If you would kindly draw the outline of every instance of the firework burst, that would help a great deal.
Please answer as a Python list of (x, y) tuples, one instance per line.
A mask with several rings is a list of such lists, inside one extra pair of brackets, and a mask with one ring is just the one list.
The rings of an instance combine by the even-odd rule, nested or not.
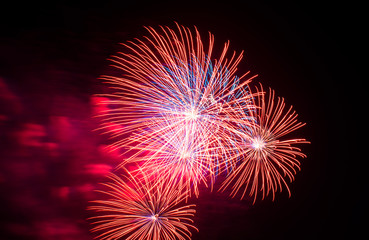
[(275, 193), (278, 189), (282, 192), (282, 187), (285, 186), (290, 196), (290, 191), (285, 178), (287, 178), (290, 182), (294, 180), (294, 176), (300, 168), (300, 162), (296, 159), (299, 157), (303, 158), (306, 157), (295, 144), (310, 143), (304, 139), (289, 139), (287, 135), (305, 125), (305, 124), (297, 121), (297, 114), (292, 110), (292, 106), (286, 110), (285, 103), (283, 98), (276, 98), (273, 90), (269, 90), (269, 94), (264, 94), (262, 85), (257, 91), (255, 104), (257, 107), (253, 114), (258, 123), (251, 126), (240, 126), (243, 133), (238, 136), (236, 142), (238, 142), (235, 147), (231, 150), (234, 154), (232, 155), (233, 169), (221, 186), (221, 191), (228, 187), (233, 183), (231, 195), (234, 196), (243, 188), (242, 199), (248, 190), (250, 196), (254, 196), (254, 203), (256, 199), (258, 191), (262, 191), (262, 198), (272, 193), (274, 201)]
[[(218, 61), (211, 61), (214, 40), (213, 36), (209, 34), (209, 47), (205, 53), (201, 38), (197, 30), (195, 32), (196, 36), (194, 39), (190, 30), (178, 25), (178, 33), (171, 29), (161, 27), (162, 33), (160, 34), (152, 28), (147, 28), (151, 36), (145, 37), (146, 41), (138, 40), (125, 45), (132, 53), (121, 53), (111, 59), (114, 66), (122, 71), (122, 77), (108, 76), (100, 77), (118, 91), (104, 96), (110, 98), (109, 102), (112, 106), (106, 113), (101, 115), (104, 121), (102, 129), (108, 129), (112, 123), (122, 125), (120, 131), (114, 133), (113, 136), (119, 137), (127, 133), (140, 133), (142, 129), (147, 131), (152, 124), (170, 123), (167, 127), (173, 131), (182, 130), (184, 125), (190, 120), (203, 128), (212, 129), (232, 120), (227, 112), (232, 111), (230, 101), (238, 89), (250, 82), (253, 77), (245, 81), (242, 85), (238, 85), (239, 81), (249, 73), (239, 78), (234, 75), (237, 65), (242, 57), (242, 53), (237, 56), (235, 51), (230, 59), (226, 58), (229, 43), (226, 43)], [(126, 147), (131, 140), (126, 137), (115, 142), (116, 147)], [(153, 138), (162, 134), (159, 129), (150, 133)], [(249, 98), (247, 95), (245, 99), (237, 99), (238, 102), (244, 101), (246, 106)]]
[(98, 216), (92, 218), (95, 226), (91, 231), (98, 232), (97, 239), (116, 239), (123, 238), (132, 240), (187, 239), (191, 237), (191, 230), (197, 230), (193, 225), (194, 205), (185, 205), (192, 194), (198, 196), (200, 183), (212, 189), (217, 176), (221, 173), (227, 173), (227, 179), (222, 183), (220, 191), (231, 188), (231, 197), (242, 191), (241, 200), (248, 193), (256, 199), (260, 191), (263, 197), (272, 194), (274, 200), (276, 192), (285, 188), (290, 192), (287, 182), (294, 180), (294, 176), (300, 168), (299, 158), (306, 157), (296, 145), (309, 142), (301, 138), (289, 138), (290, 133), (306, 125), (297, 121), (297, 115), (291, 107), (286, 109), (284, 99), (275, 97), (273, 89), (266, 94), (261, 86), (254, 92), (250, 91), (249, 84), (257, 76), (248, 77), (249, 71), (240, 77), (236, 76), (237, 66), (244, 52), (228, 54), (229, 42), (225, 44), (218, 59), (213, 59), (214, 36), (209, 33), (208, 43), (205, 48), (197, 28), (194, 32), (177, 24), (175, 30), (162, 26), (158, 31), (150, 27), (146, 28), (150, 36), (123, 44), (126, 48), (126, 53), (119, 53), (110, 59), (120, 75), (100, 77), (114, 90), (109, 94), (100, 95), (107, 100), (101, 114), (102, 123), (101, 128), (105, 133), (110, 133), (114, 141), (111, 149), (124, 149), (126, 157), (117, 169), (125, 169), (131, 164), (139, 166), (131, 171), (126, 171), (123, 177), (111, 175), (111, 182), (104, 184), (108, 191), (101, 191), (107, 199), (94, 201), (90, 209), (97, 212)]
[[(139, 156), (134, 155), (128, 160), (131, 162), (137, 162), (145, 171), (148, 176), (154, 175), (158, 182), (167, 181), (178, 185), (191, 196), (192, 192), (198, 197), (198, 186), (202, 181), (206, 186), (210, 176), (211, 185), (214, 181), (211, 177), (215, 175), (214, 173), (217, 169), (216, 154), (216, 150), (210, 149), (208, 145), (213, 145), (213, 143), (209, 143), (209, 139), (206, 139), (207, 135), (203, 132), (199, 132), (195, 125), (190, 124), (186, 124), (182, 130), (174, 133), (171, 131), (165, 132), (154, 141), (145, 141), (141, 144), (136, 145), (134, 149), (138, 150)], [(157, 125), (152, 128), (160, 128), (163, 126)], [(148, 137), (149, 135), (145, 135), (143, 131), (142, 135)], [(146, 154), (140, 154), (144, 152)], [(142, 138), (141, 134), (139, 137)]]
[(153, 185), (153, 181), (144, 174), (138, 177), (128, 173), (122, 178), (112, 174), (110, 177), (111, 182), (104, 184), (109, 190), (105, 191), (101, 191), (108, 199), (93, 201), (89, 209), (96, 211), (99, 215), (91, 218), (96, 226), (91, 231), (100, 233), (97, 238), (102, 239), (106, 239), (149, 240), (154, 240), (167, 239), (171, 240), (180, 239), (190, 239), (191, 235), (190, 230), (198, 230), (192, 225), (193, 221), (191, 218), (195, 215), (194, 205), (183, 205), (182, 203), (186, 194), (176, 187), (169, 184)]
[[(111, 59), (115, 67), (122, 71), (122, 76), (118, 77), (110, 76), (101, 77), (116, 90), (113, 94), (103, 95), (109, 99), (110, 108), (101, 115), (103, 123), (101, 128), (108, 132), (112, 125), (121, 125), (120, 129), (115, 128), (112, 137), (116, 140), (113, 146), (117, 148), (124, 148), (129, 151), (134, 150), (134, 154), (125, 160), (121, 165), (139, 160), (148, 162), (145, 166), (153, 167), (153, 162), (161, 171), (167, 165), (168, 178), (170, 171), (178, 173), (179, 179), (188, 179), (193, 182), (186, 185), (196, 185), (200, 181), (205, 182), (203, 175), (210, 176), (211, 184), (227, 163), (228, 146), (233, 135), (238, 134), (237, 125), (248, 126), (254, 123), (249, 116), (240, 118), (237, 113), (241, 107), (243, 114), (253, 110), (252, 94), (244, 94), (248, 84), (255, 76), (244, 79), (249, 72), (240, 77), (235, 76), (238, 64), (242, 58), (242, 51), (238, 56), (235, 52), (227, 58), (229, 43), (225, 44), (218, 60), (211, 60), (213, 49), (214, 37), (209, 32), (209, 43), (206, 51), (199, 33), (196, 29), (194, 34), (187, 28), (177, 25), (177, 31), (162, 26), (159, 32), (148, 26), (149, 36), (142, 40), (137, 39), (125, 45), (131, 53), (120, 53)], [(152, 156), (147, 157), (146, 152), (155, 150)]]

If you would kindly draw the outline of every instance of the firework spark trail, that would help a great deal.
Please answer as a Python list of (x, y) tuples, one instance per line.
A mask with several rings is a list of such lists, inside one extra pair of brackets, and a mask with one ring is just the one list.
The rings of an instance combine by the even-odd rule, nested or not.
[(243, 127), (244, 133), (238, 136), (238, 143), (234, 148), (229, 150), (234, 152), (231, 162), (234, 170), (229, 174), (227, 178), (219, 189), (223, 191), (233, 183), (231, 195), (234, 197), (244, 187), (241, 200), (249, 190), (249, 196), (254, 196), (254, 203), (256, 199), (258, 191), (262, 191), (262, 198), (272, 193), (274, 201), (275, 193), (278, 189), (282, 192), (282, 187), (285, 186), (290, 196), (290, 191), (285, 178), (292, 182), (296, 173), (296, 169), (300, 169), (300, 163), (296, 157), (306, 157), (295, 144), (310, 143), (304, 139), (286, 139), (287, 135), (305, 125), (306, 124), (297, 121), (297, 114), (292, 110), (292, 106), (285, 111), (285, 103), (283, 98), (275, 98), (275, 94), (273, 90), (269, 90), (268, 99), (261, 86), (260, 90), (257, 89), (256, 99), (255, 103), (257, 107), (254, 116), (257, 120), (257, 125)]
[(109, 199), (93, 201), (89, 209), (98, 212), (100, 215), (91, 218), (96, 226), (91, 230), (100, 234), (95, 238), (104, 239), (117, 239), (124, 238), (128, 240), (154, 240), (165, 239), (174, 240), (179, 239), (181, 240), (190, 239), (191, 235), (190, 229), (198, 231), (192, 224), (194, 220), (190, 219), (195, 215), (194, 205), (183, 205), (182, 203), (187, 194), (174, 186), (164, 182), (160, 185), (153, 186), (153, 179), (146, 177), (145, 173), (141, 171), (141, 177), (134, 176), (127, 171), (124, 178), (112, 174), (110, 177), (111, 182), (104, 184), (109, 190), (105, 191), (100, 191)]

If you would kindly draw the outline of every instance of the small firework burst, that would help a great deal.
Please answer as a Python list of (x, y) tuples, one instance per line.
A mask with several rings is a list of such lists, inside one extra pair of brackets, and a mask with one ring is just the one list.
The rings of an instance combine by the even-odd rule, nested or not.
[(270, 89), (268, 94), (264, 94), (261, 84), (261, 90), (257, 89), (256, 100), (256, 110), (253, 115), (257, 120), (257, 124), (251, 126), (242, 127), (243, 133), (238, 136), (238, 142), (235, 148), (233, 149), (234, 153), (232, 157), (233, 165), (233, 169), (221, 186), (222, 191), (233, 183), (231, 195), (234, 196), (243, 188), (241, 200), (249, 189), (249, 196), (254, 196), (254, 202), (260, 190), (263, 198), (270, 193), (275, 197), (275, 193), (278, 189), (282, 192), (282, 187), (285, 186), (290, 196), (290, 191), (285, 178), (293, 182), (296, 171), (300, 169), (300, 162), (296, 159), (299, 157), (303, 158), (306, 157), (296, 145), (297, 144), (310, 143), (304, 139), (289, 139), (288, 134), (300, 128), (306, 124), (297, 121), (297, 114), (292, 110), (292, 106), (286, 110), (285, 103), (283, 98), (276, 98), (274, 91)]
[(104, 191), (100, 191), (107, 197), (103, 200), (99, 200), (93, 201), (89, 209), (95, 211), (98, 215), (91, 218), (95, 226), (91, 231), (99, 233), (96, 238), (101, 239), (117, 239), (138, 240), (148, 239), (152, 240), (167, 239), (171, 240), (180, 239), (190, 239), (191, 235), (191, 230), (198, 230), (192, 225), (193, 221), (191, 218), (195, 215), (194, 205), (184, 205), (183, 201), (186, 195), (175, 186), (171, 186), (167, 184), (154, 185), (152, 179), (147, 178), (145, 174), (141, 174), (141, 177), (133, 176), (128, 171), (124, 178), (113, 174), (110, 176), (111, 182), (104, 184), (109, 190)]

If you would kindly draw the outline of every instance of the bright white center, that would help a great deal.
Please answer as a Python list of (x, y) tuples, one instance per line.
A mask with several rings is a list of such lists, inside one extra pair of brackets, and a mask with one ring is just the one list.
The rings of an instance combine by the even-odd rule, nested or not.
[(150, 218), (154, 221), (158, 220), (157, 219), (157, 215), (152, 215)]
[(187, 161), (192, 158), (194, 154), (192, 150), (190, 149), (186, 149), (188, 148), (180, 150), (179, 154), (180, 158), (185, 160), (186, 161)]
[(262, 139), (258, 138), (255, 138), (252, 143), (253, 144), (251, 144), (253, 148), (258, 150), (262, 149), (265, 145), (265, 143)]
[(184, 113), (185, 116), (190, 120), (195, 120), (198, 116), (196, 109), (191, 109), (191, 110)]
[(186, 159), (190, 157), (190, 153), (188, 152), (183, 152), (181, 155), (182, 159)]

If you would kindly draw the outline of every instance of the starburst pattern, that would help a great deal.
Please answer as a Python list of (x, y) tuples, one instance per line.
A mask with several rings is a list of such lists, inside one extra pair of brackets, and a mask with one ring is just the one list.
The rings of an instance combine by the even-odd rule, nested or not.
[(170, 240), (181, 239), (190, 239), (191, 235), (190, 230), (198, 230), (192, 225), (193, 221), (191, 218), (195, 215), (194, 205), (182, 205), (186, 194), (179, 190), (177, 186), (172, 186), (169, 184), (153, 184), (153, 179), (148, 179), (142, 171), (140, 177), (134, 176), (127, 172), (122, 178), (112, 174), (110, 177), (110, 182), (104, 184), (108, 190), (102, 191), (106, 199), (93, 201), (93, 205), (88, 208), (99, 213), (99, 215), (91, 218), (96, 226), (91, 231), (100, 233), (96, 238), (103, 239), (107, 239), (148, 240), (153, 240), (166, 239)]
[(300, 162), (296, 159), (299, 157), (303, 158), (306, 157), (295, 144), (310, 143), (303, 138), (288, 138), (289, 134), (305, 125), (297, 120), (298, 115), (292, 110), (292, 106), (286, 110), (284, 99), (279, 97), (277, 99), (273, 90), (269, 89), (269, 93), (265, 95), (261, 84), (260, 86), (255, 103), (257, 107), (253, 114), (258, 123), (252, 126), (242, 127), (244, 133), (239, 135), (239, 139), (232, 158), (234, 169), (228, 176), (221, 186), (222, 191), (233, 183), (231, 195), (234, 196), (243, 188), (241, 200), (249, 189), (249, 196), (254, 196), (254, 202), (260, 190), (263, 198), (270, 193), (275, 197), (275, 193), (278, 189), (282, 191), (284, 185), (290, 196), (290, 191), (285, 178), (293, 182), (296, 171), (300, 169)]
[(204, 44), (199, 32), (176, 24), (176, 29), (161, 26), (159, 30), (147, 27), (149, 35), (124, 44), (126, 51), (118, 53), (110, 59), (118, 74), (117, 76), (104, 76), (100, 78), (113, 89), (113, 93), (100, 95), (109, 100), (102, 104), (108, 105), (99, 116), (102, 120), (101, 129), (114, 139), (111, 149), (123, 149), (125, 157), (116, 169), (121, 170), (133, 165), (138, 167), (130, 171), (126, 171), (124, 176), (111, 175), (109, 183), (104, 184), (108, 190), (102, 191), (107, 199), (96, 200), (90, 208), (99, 214), (93, 218), (95, 226), (91, 231), (98, 232), (97, 239), (117, 239), (121, 238), (133, 240), (190, 239), (192, 230), (196, 230), (191, 219), (195, 214), (194, 205), (186, 205), (192, 194), (199, 197), (199, 185), (203, 184), (212, 190), (217, 177), (222, 173), (228, 174), (220, 188), (221, 192), (231, 187), (231, 197), (242, 191), (241, 200), (248, 193), (255, 201), (260, 191), (263, 199), (271, 193), (274, 201), (276, 191), (286, 188), (291, 195), (287, 181), (293, 181), (296, 171), (300, 169), (300, 163), (298, 159), (306, 157), (296, 145), (309, 142), (302, 138), (295, 138), (290, 134), (306, 124), (297, 121), (298, 116), (291, 107), (287, 108), (283, 98), (275, 97), (274, 91), (264, 92), (262, 85), (253, 92), (249, 86), (256, 75), (250, 77), (248, 71), (240, 77), (236, 76), (237, 67), (243, 56), (243, 52), (229, 54), (229, 42), (225, 43), (218, 58), (214, 58), (214, 36), (209, 33), (208, 43)]
[[(200, 181), (206, 183), (207, 176), (210, 180), (211, 187), (216, 175), (223, 171), (223, 166), (227, 165), (227, 155), (232, 136), (238, 133), (237, 125), (247, 126), (253, 124), (250, 117), (239, 117), (237, 113), (241, 109), (244, 114), (253, 109), (252, 100), (252, 94), (246, 94), (245, 88), (255, 76), (245, 79), (249, 72), (240, 77), (235, 76), (237, 65), (242, 57), (242, 53), (237, 56), (235, 52), (227, 59), (229, 43), (225, 44), (219, 60), (211, 60), (212, 56), (214, 39), (213, 35), (209, 34), (209, 46), (205, 52), (199, 32), (195, 29), (195, 35), (187, 28), (177, 25), (177, 31), (162, 27), (160, 32), (151, 28), (147, 28), (150, 34), (144, 41), (138, 39), (125, 45), (132, 53), (122, 53), (112, 58), (113, 63), (122, 73), (121, 77), (105, 76), (101, 77), (117, 91), (104, 96), (110, 98), (109, 102), (111, 106), (108, 111), (101, 115), (103, 122), (102, 128), (109, 132), (112, 124), (123, 126), (111, 134), (115, 140), (113, 147), (128, 149), (130, 156), (121, 165), (138, 161), (145, 162), (141, 165), (152, 168), (154, 163), (160, 171), (167, 173), (162, 175), (171, 178), (180, 178), (179, 182), (187, 181), (186, 186), (194, 185), (194, 193), (198, 196), (197, 185)], [(190, 186), (185, 189), (190, 190)], [(151, 155), (146, 154), (150, 151)]]

